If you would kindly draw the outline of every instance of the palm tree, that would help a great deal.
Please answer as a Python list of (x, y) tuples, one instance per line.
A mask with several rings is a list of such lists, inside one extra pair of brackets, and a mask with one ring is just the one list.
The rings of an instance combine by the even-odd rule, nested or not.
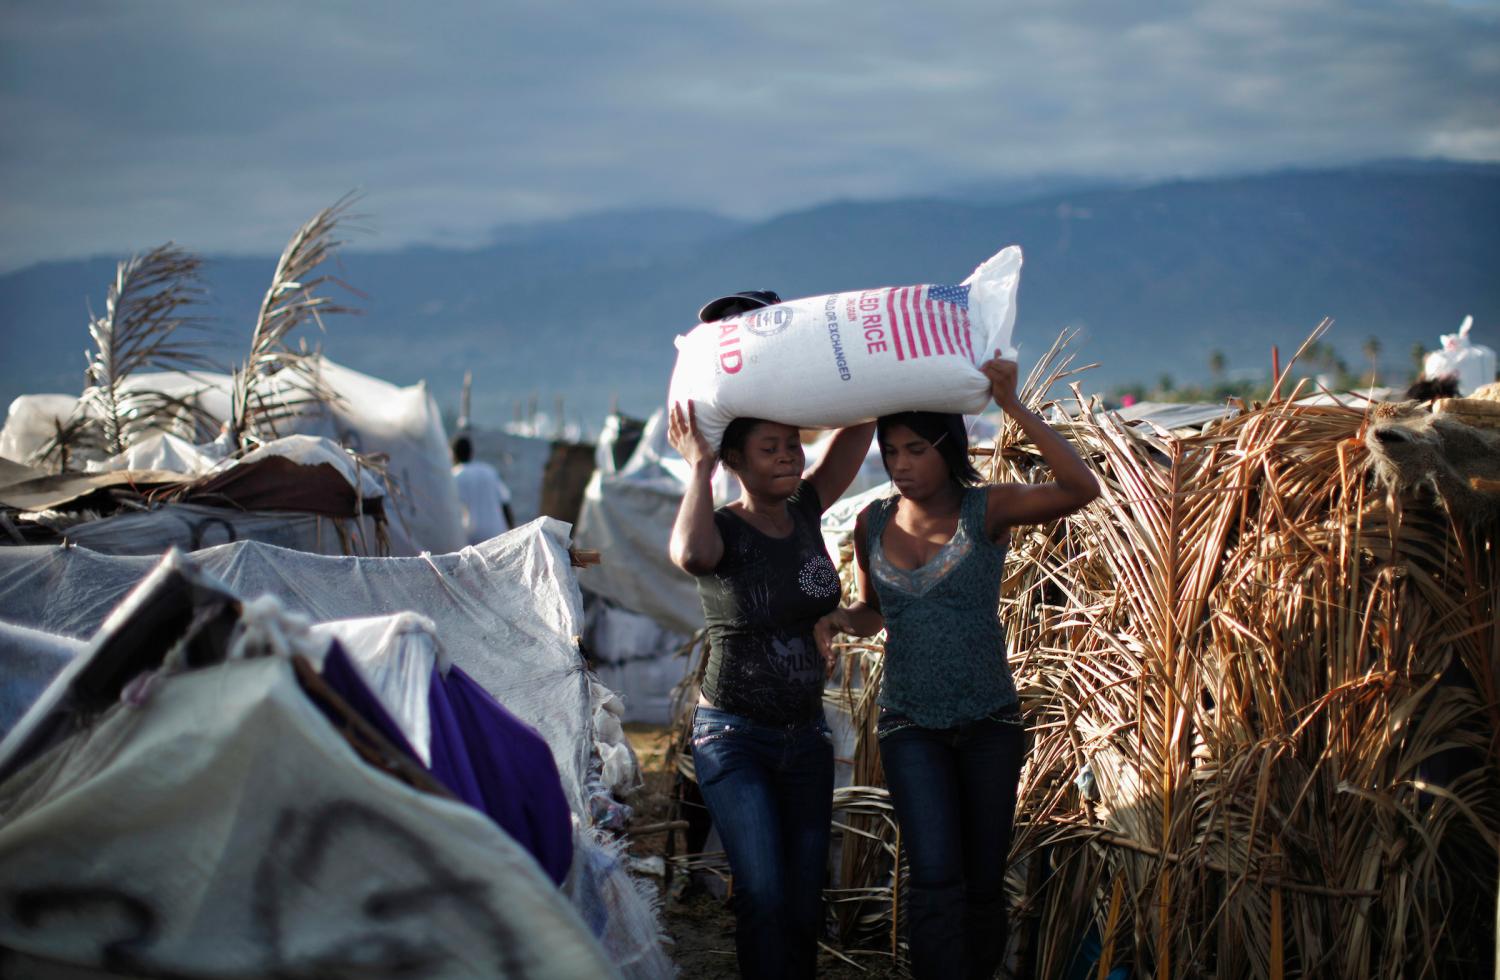
[(118, 455), (147, 431), (179, 429), (212, 425), (212, 420), (191, 395), (181, 396), (128, 384), (130, 375), (150, 369), (171, 371), (216, 368), (195, 342), (181, 340), (178, 329), (203, 329), (205, 321), (189, 311), (204, 298), (200, 275), (202, 260), (169, 242), (117, 264), (116, 274), (109, 287), (103, 316), (90, 315), (89, 332), (94, 346), (87, 354), (85, 387), (69, 421), (58, 425), (56, 433), (37, 455), (44, 460), (55, 455), (64, 469), (73, 451), (91, 449), (106, 455)]
[(1369, 385), (1373, 387), (1378, 383), (1378, 361), (1382, 346), (1378, 336), (1371, 335), (1366, 338), (1362, 346), (1362, 351), (1370, 366), (1370, 376)]
[(278, 424), (299, 416), (312, 407), (334, 401), (337, 396), (320, 378), (320, 352), (308, 349), (304, 338), (296, 349), (289, 345), (290, 335), (310, 320), (323, 330), (322, 316), (359, 311), (336, 303), (328, 296), (317, 295), (318, 288), (333, 283), (359, 296), (358, 291), (330, 273), (316, 273), (343, 243), (333, 236), (355, 198), (347, 194), (332, 206), (321, 210), (297, 230), (282, 253), (255, 323), (249, 356), (234, 373), (229, 429), (237, 445), (244, 448), (250, 441), (276, 437)]
[(1417, 377), (1421, 377), (1425, 371), (1425, 361), (1427, 354), (1424, 345), (1419, 342), (1412, 345), (1410, 355)]

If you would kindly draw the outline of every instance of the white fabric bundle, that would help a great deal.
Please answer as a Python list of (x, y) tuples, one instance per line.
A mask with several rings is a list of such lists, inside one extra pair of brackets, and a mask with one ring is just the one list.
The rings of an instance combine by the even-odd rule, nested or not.
[(1427, 354), (1424, 364), (1424, 376), (1431, 379), (1453, 374), (1456, 378), (1460, 396), (1468, 396), (1478, 388), (1495, 380), (1496, 372), (1496, 352), (1487, 346), (1473, 343), (1469, 337), (1473, 320), (1472, 316), (1466, 316), (1457, 334), (1440, 335), (1441, 349)]
[(678, 356), (669, 391), (669, 403), (694, 402), (699, 430), (716, 449), (729, 422), (738, 417), (755, 417), (800, 427), (835, 428), (859, 423), (896, 411), (919, 410), (978, 414), (989, 401), (989, 382), (978, 367), (999, 349), (1004, 357), (1015, 357), (1011, 339), (1022, 256), (1019, 246), (1009, 246), (979, 266), (963, 284), (890, 287), (804, 298), (750, 311), (740, 316), (701, 325), (676, 340)]

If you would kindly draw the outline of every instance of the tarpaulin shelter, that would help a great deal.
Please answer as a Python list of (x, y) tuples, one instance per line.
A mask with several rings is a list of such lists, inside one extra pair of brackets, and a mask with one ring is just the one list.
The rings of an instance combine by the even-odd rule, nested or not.
[[(195, 553), (191, 561), (236, 595), (272, 595), (288, 613), (316, 621), (312, 634), (340, 641), (419, 762), (440, 772), (442, 760), (432, 746), (442, 708), (432, 696), (436, 665), (455, 665), (478, 682), (468, 700), (493, 698), (539, 734), (555, 768), (558, 791), (576, 829), (563, 892), (622, 976), (665, 976), (671, 968), (660, 948), (653, 899), (638, 890), (625, 869), (618, 845), (609, 845), (589, 826), (597, 798), (608, 794), (601, 774), (621, 769), (618, 730), (602, 746), (594, 720), (610, 693), (588, 677), (575, 641), (581, 626), (581, 603), (569, 561), (565, 526), (541, 520), (456, 554), (408, 559), (337, 558), (292, 552), (248, 541)], [(8, 645), (29, 654), (42, 647), (68, 646), (120, 617), (110, 612), (157, 563), (152, 559), (102, 556), (82, 548), (24, 547), (0, 549), (0, 622), (0, 653), (11, 635), (26, 641)], [(514, 830), (505, 810), (524, 825), (537, 815), (513, 794), (464, 793), (456, 794)], [(511, 768), (515, 758), (500, 758), (484, 765)], [(34, 675), (66, 658), (51, 657)], [(198, 706), (212, 716), (217, 711), (205, 700)]]
[(189, 472), (178, 473), (161, 469), (112, 469), (97, 464), (90, 472), (38, 475), (30, 468), (10, 467), (10, 476), (0, 472), (0, 507), (54, 512), (18, 523), (28, 541), (67, 541), (107, 554), (157, 555), (171, 545), (189, 550), (240, 540), (257, 540), (297, 550), (328, 554), (415, 554), (419, 551), (403, 524), (388, 521), (386, 484), (356, 457), (324, 437), (288, 436), (268, 443), (237, 459), (223, 459), (203, 469), (204, 457), (184, 457), (198, 447), (175, 446), (168, 435), (152, 441), (172, 459), (163, 461), (159, 452), (139, 462), (186, 462)]
[[(435, 623), (449, 656), (517, 716), (537, 729), (551, 746), (573, 810), (584, 813), (593, 708), (584, 664), (572, 639), (582, 632), (581, 603), (570, 564), (566, 526), (545, 518), (479, 545), (441, 556), (378, 559), (316, 555), (243, 541), (197, 551), (193, 560), (240, 595), (273, 594), (291, 610), (318, 622), (418, 610)], [(156, 558), (104, 556), (86, 549), (32, 546), (0, 549), (0, 620), (77, 639), (90, 637), (112, 609), (156, 563)]]
[[(338, 396), (331, 403), (309, 407), (295, 418), (279, 423), (280, 435), (321, 436), (355, 452), (382, 457), (391, 488), (385, 508), (393, 543), (404, 553), (455, 551), (464, 545), (460, 507), (451, 474), (447, 441), (436, 405), (423, 383), (402, 388), (323, 359), (318, 362), (321, 380)], [(79, 400), (66, 395), (28, 395), (13, 401), (0, 437), (0, 455), (20, 463), (27, 463), (56, 431), (55, 422), (65, 421)], [(232, 379), (228, 375), (197, 371), (141, 373), (125, 379), (123, 390), (158, 390), (197, 404), (211, 419), (228, 420)], [(155, 443), (132, 455), (133, 447), (113, 462), (94, 460), (95, 465), (135, 466), (139, 457), (151, 459), (170, 470), (172, 458), (180, 458), (196, 471), (208, 447), (191, 445), (178, 438), (192, 453), (185, 452), (175, 443)], [(280, 382), (275, 375), (256, 379), (266, 400), (303, 398), (296, 390), (278, 391)], [(197, 432), (196, 437), (212, 439), (213, 433)]]
[(317, 638), (274, 598), (243, 602), (175, 551), (129, 596), (0, 746), (0, 939), (8, 975), (149, 975), (529, 977), (612, 976), (617, 970), (572, 901), (500, 822), (459, 800), (357, 710), (358, 677), (334, 684), (328, 670), (342, 657), (337, 641)]

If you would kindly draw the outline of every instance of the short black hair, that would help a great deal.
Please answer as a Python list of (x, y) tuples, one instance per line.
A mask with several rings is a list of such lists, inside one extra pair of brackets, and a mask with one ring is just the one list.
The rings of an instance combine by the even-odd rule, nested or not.
[(950, 479), (959, 486), (970, 487), (982, 484), (982, 478), (970, 459), (967, 427), (961, 414), (912, 411), (881, 416), (877, 422), (877, 443), (882, 447), (881, 458), (889, 477), (883, 446), (889, 429), (898, 426), (905, 426), (934, 446), (948, 464)]
[(453, 457), (457, 463), (468, 463), (472, 460), (473, 449), (471, 440), (466, 435), (459, 435), (453, 439), (451, 446)]

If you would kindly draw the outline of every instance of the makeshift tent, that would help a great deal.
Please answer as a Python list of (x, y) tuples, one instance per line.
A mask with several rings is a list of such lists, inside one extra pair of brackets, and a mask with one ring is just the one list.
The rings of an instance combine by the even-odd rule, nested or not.
[[(434, 623), (448, 654), (513, 714), (537, 729), (551, 747), (573, 811), (587, 814), (585, 786), (590, 758), (592, 702), (584, 664), (573, 639), (582, 633), (581, 602), (568, 556), (567, 527), (549, 519), (542, 519), (474, 547), (443, 556), (379, 559), (312, 555), (248, 541), (205, 549), (193, 556), (202, 568), (242, 595), (274, 595), (290, 609), (317, 622), (419, 610)], [(80, 548), (33, 546), (0, 549), (0, 620), (79, 639), (91, 636), (109, 612), (152, 567), (156, 559), (105, 556)]]
[[(30, 511), (55, 511), (17, 522), (30, 541), (65, 540), (108, 554), (158, 555), (170, 545), (190, 550), (237, 540), (258, 540), (298, 550), (329, 554), (418, 554), (403, 524), (386, 521), (386, 488), (359, 459), (326, 438), (291, 435), (268, 443), (238, 459), (225, 459), (195, 477), (157, 470), (95, 468), (95, 472), (34, 476), (30, 470), (0, 477), (0, 505)], [(139, 461), (160, 462), (172, 436), (152, 437), (159, 451)], [(180, 449), (172, 446), (171, 457), (179, 457)]]
[[(323, 382), (338, 395), (338, 399), (281, 425), (281, 434), (322, 436), (359, 453), (382, 456), (392, 490), (386, 511), (392, 525), (392, 540), (407, 538), (414, 544), (410, 551), (451, 552), (463, 546), (461, 511), (451, 474), (447, 441), (436, 405), (423, 383), (402, 388), (323, 359), (319, 363)], [(67, 395), (32, 395), (14, 400), (0, 435), (0, 456), (26, 464), (55, 433), (55, 422), (67, 420), (78, 400)], [(195, 403), (216, 420), (228, 419), (232, 381), (228, 375), (200, 372), (161, 372), (133, 375), (125, 381), (125, 390), (154, 389)], [(267, 398), (300, 398), (273, 375), (257, 380)], [(195, 447), (195, 456), (214, 455), (206, 446)], [(152, 451), (165, 459), (166, 452), (158, 447)], [(206, 439), (213, 434), (192, 433)]]
[[(639, 890), (628, 874), (620, 845), (607, 843), (589, 824), (595, 813), (629, 812), (608, 798), (608, 780), (634, 786), (640, 779), (618, 726), (607, 732), (595, 720), (606, 711), (611, 693), (588, 679), (574, 642), (580, 618), (578, 593), (568, 563), (565, 527), (543, 519), (458, 554), (429, 559), (331, 559), (245, 543), (201, 551), (192, 558), (241, 594), (271, 593), (312, 619), (345, 619), (313, 626), (312, 635), (340, 640), (417, 760), (441, 772), (443, 754), (432, 746), (441, 706), (434, 696), (434, 667), (456, 663), (484, 685), (463, 694), (468, 705), (490, 696), (540, 732), (557, 772), (558, 790), (576, 828), (563, 892), (624, 977), (668, 976), (671, 967), (660, 947), (653, 897)], [(56, 644), (77, 644), (61, 634), (87, 635), (98, 623), (121, 618), (109, 609), (153, 566), (151, 560), (102, 557), (85, 549), (0, 548), (0, 619), (23, 620), (52, 634), (15, 626), (5, 632)], [(460, 784), (456, 794), (491, 814), (503, 827), (532, 826), (537, 810), (518, 793), (467, 793)], [(515, 767), (517, 752), (470, 765), (475, 770)], [(374, 617), (370, 614), (404, 608), (426, 612)], [(477, 746), (497, 741), (489, 727)], [(448, 714), (473, 711), (454, 701)], [(45, 665), (55, 669), (63, 658), (53, 657)]]
[[(320, 642), (273, 598), (243, 603), (174, 552), (140, 585), (0, 746), (0, 942), (14, 975), (57, 975), (79, 967), (114, 975), (289, 975), (574, 977), (615, 975), (609, 955), (538, 863), (497, 822), (456, 799), (366, 721), (310, 663), (326, 657), (325, 671), (341, 657), (337, 643)], [(343, 691), (364, 690), (353, 675)]]

